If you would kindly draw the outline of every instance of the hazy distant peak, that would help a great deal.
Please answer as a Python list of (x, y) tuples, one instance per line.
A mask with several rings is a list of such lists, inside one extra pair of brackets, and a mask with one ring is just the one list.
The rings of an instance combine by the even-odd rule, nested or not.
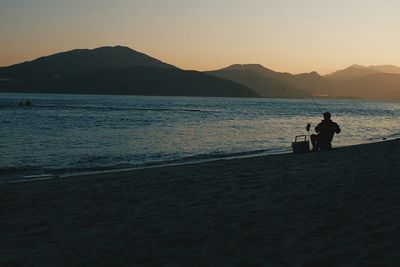
[(306, 73), (294, 74), (296, 75), (290, 74), (289, 75), (295, 76), (293, 77), (298, 77), (302, 78), (300, 77), (315, 78), (320, 78), (322, 77), (318, 72), (314, 71)]
[(342, 70), (339, 70), (325, 76), (328, 79), (337, 81), (341, 81), (354, 79), (365, 76), (373, 74), (381, 73), (385, 73), (400, 74), (400, 67), (399, 67), (392, 65), (374, 65), (366, 66), (355, 64), (352, 65)]
[(400, 74), (400, 67), (393, 65), (372, 65), (367, 68), (372, 69), (385, 73), (391, 73)]
[(226, 69), (266, 69), (263, 65), (259, 64), (255, 64), (252, 63), (248, 64), (234, 64), (227, 67)]
[(384, 67), (391, 67), (400, 68), (394, 65), (388, 64), (384, 64), (386, 65), (371, 65), (367, 67), (369, 68)]
[(318, 72), (314, 71), (313, 71), (307, 74), (310, 74), (308, 75), (317, 76), (321, 76)]
[(365, 69), (368, 67), (362, 65), (354, 64), (350, 66), (346, 69), (352, 68)]
[(394, 73), (399, 73), (400, 71), (400, 67), (393, 65), (389, 64), (383, 65), (372, 65), (366, 66), (355, 64), (353, 64), (344, 70), (354, 68), (359, 69), (363, 69), (376, 70), (377, 72)]
[(381, 71), (374, 69), (369, 68), (365, 66), (354, 64), (344, 69), (336, 71), (332, 73), (325, 76), (327, 79), (335, 81), (340, 81), (349, 80), (353, 79), (372, 74), (376, 73)]

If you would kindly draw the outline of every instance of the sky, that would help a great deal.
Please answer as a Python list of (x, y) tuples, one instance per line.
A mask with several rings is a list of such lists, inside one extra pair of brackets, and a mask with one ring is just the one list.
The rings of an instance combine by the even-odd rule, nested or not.
[(211, 70), (222, 68), (232, 64), (258, 63), (274, 70), (295, 73), (316, 71), (322, 74), (326, 74), (353, 64), (369, 65), (388, 64), (400, 65), (400, 1), (396, 0), (205, 0), (198, 1), (190, 0), (67, 0), (0, 0), (0, 66), (5, 66), (76, 48), (93, 48), (110, 45), (124, 45), (184, 69)]

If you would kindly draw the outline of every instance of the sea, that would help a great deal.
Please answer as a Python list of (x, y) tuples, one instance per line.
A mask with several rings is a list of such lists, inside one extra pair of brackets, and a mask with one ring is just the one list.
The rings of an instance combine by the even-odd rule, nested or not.
[[(291, 145), (296, 135), (307, 135), (306, 124), (311, 122), (312, 130), (321, 121), (323, 112), (328, 111), (332, 112), (332, 119), (340, 125), (342, 132), (334, 137), (333, 146), (338, 147), (378, 141), (400, 137), (400, 103), (383, 101), (310, 99), (211, 98), (193, 97), (74, 95), (0, 93), (0, 180), (4, 181), (8, 180), (23, 179), (32, 175), (54, 174), (64, 178), (76, 174), (151, 167), (273, 154), (291, 152)], [(27, 100), (33, 102), (31, 107), (18, 105)]]

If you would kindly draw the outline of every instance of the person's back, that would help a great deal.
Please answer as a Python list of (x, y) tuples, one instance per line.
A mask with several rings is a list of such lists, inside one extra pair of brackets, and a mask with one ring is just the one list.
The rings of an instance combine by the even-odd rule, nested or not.
[(338, 124), (329, 119), (330, 120), (322, 120), (320, 124), (318, 124), (315, 128), (315, 130), (323, 139), (328, 141), (331, 142), (335, 133), (337, 134), (340, 133), (341, 129), (339, 128)]
[(324, 120), (323, 120), (315, 127), (315, 131), (319, 134), (317, 135), (312, 135), (312, 142), (315, 150), (323, 149), (323, 150), (332, 148), (331, 147), (331, 142), (335, 133), (338, 134), (341, 132), (339, 125), (331, 120), (331, 115), (328, 111), (323, 114), (324, 116)]

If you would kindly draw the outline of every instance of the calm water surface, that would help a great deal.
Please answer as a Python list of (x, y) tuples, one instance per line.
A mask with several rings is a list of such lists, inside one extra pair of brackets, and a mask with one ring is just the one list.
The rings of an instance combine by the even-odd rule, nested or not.
[[(309, 122), (314, 126), (321, 120), (321, 111), (329, 110), (333, 115), (333, 120), (339, 123), (343, 132), (335, 137), (333, 145), (338, 146), (377, 141), (383, 138), (395, 138), (400, 136), (400, 103), (390, 102), (347, 100), (318, 100), (317, 104), (310, 100), (210, 98), (172, 97), (114, 96), (60, 95), (0, 94), (0, 123), (0, 178), (16, 177), (28, 174), (53, 173), (64, 174), (87, 171), (129, 168), (157, 164), (188, 162), (238, 156), (278, 153), (291, 151), (291, 143), (296, 134), (305, 134), (305, 126)], [(27, 99), (33, 100), (33, 107), (19, 107), (18, 103)]]

